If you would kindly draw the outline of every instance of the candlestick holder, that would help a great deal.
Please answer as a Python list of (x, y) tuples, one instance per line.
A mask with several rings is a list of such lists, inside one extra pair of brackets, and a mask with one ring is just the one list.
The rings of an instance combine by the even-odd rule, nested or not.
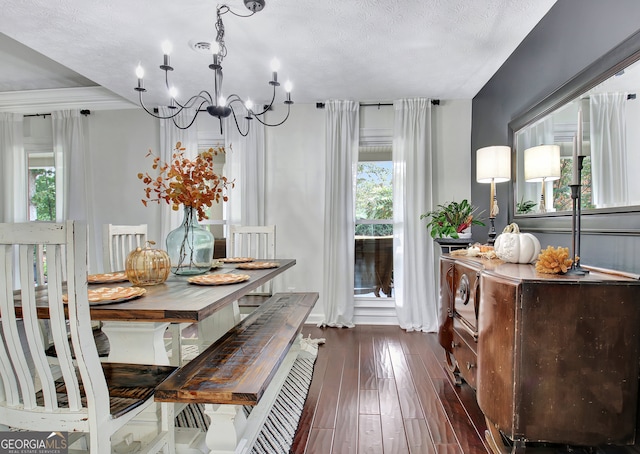
[[(581, 220), (581, 184), (572, 184), (568, 186), (571, 188), (572, 208), (572, 257), (573, 261), (571, 267), (566, 274), (573, 275), (585, 275), (589, 273), (589, 271), (581, 267), (580, 262)], [(581, 178), (582, 162), (585, 156), (578, 156), (578, 167), (579, 175)]]

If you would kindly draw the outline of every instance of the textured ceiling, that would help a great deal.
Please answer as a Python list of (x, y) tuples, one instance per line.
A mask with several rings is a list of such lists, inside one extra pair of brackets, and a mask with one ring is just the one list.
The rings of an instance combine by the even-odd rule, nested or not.
[[(276, 55), (281, 61), (280, 80), (292, 79), (294, 85), (293, 98), (295, 102), (313, 102), (336, 98), (364, 101), (388, 101), (400, 98), (421, 96), (444, 99), (472, 98), (556, 1), (549, 0), (268, 0), (264, 10), (247, 19), (224, 14), (228, 55), (224, 61), (224, 94), (236, 93), (262, 102), (269, 97), (269, 61)], [(0, 60), (4, 69), (0, 74), (0, 92), (98, 85), (136, 103), (134, 67), (140, 62), (146, 69), (145, 82), (150, 105), (166, 104), (163, 74), (157, 67), (162, 63), (161, 42), (167, 39), (173, 43), (171, 62), (175, 69), (171, 74), (180, 98), (212, 87), (211, 56), (189, 49), (188, 41), (212, 41), (217, 3), (199, 0), (19, 0), (1, 0), (0, 31)], [(246, 13), (242, 0), (231, 0), (226, 3), (237, 12)]]

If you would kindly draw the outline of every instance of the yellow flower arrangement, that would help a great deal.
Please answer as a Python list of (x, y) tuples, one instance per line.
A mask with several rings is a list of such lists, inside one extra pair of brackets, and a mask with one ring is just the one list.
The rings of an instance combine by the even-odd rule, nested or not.
[(535, 267), (537, 272), (545, 274), (555, 274), (566, 273), (571, 266), (573, 262), (569, 257), (569, 249), (561, 247), (556, 248), (549, 246), (539, 254)]
[(163, 201), (171, 205), (173, 210), (177, 211), (181, 205), (195, 208), (199, 220), (208, 218), (205, 211), (205, 207), (211, 207), (213, 202), (228, 201), (226, 191), (229, 187), (233, 187), (234, 183), (228, 181), (226, 177), (216, 174), (213, 169), (213, 156), (226, 152), (224, 147), (211, 148), (200, 154), (193, 160), (184, 157), (185, 149), (179, 141), (175, 147), (171, 162), (166, 162), (149, 150), (146, 156), (153, 156), (153, 162), (152, 169), (160, 171), (157, 176), (153, 177), (147, 173), (138, 173), (138, 177), (146, 185), (145, 192), (146, 199), (141, 199), (142, 203), (146, 206), (149, 201), (159, 203)]

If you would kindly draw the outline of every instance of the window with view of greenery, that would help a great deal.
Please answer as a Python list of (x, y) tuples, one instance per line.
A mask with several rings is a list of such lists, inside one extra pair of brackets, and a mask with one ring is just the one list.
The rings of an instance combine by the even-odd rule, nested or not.
[(33, 181), (33, 186), (31, 200), (31, 206), (35, 208), (35, 220), (47, 221), (51, 221), (55, 220), (56, 201), (55, 176), (55, 171), (51, 169), (46, 169), (40, 168), (38, 169), (30, 169), (29, 181)]
[(356, 195), (356, 235), (383, 236), (392, 234), (392, 224), (372, 224), (358, 223), (363, 220), (392, 220), (393, 212), (392, 166), (390, 161), (376, 161), (374, 162), (362, 162), (358, 164)]
[(383, 160), (375, 161), (360, 161), (357, 168), (355, 247), (355, 271), (354, 294), (360, 297), (392, 297), (393, 283), (393, 256), (392, 252), (393, 240), (393, 205), (392, 162)]
[[(573, 202), (571, 198), (571, 191), (570, 187), (573, 169), (573, 159), (561, 159), (561, 177), (554, 182), (553, 197), (555, 211), (571, 211), (573, 206)], [(581, 208), (586, 209), (595, 208), (592, 201), (591, 157), (587, 156), (584, 160), (581, 175)]]
[[(28, 183), (29, 205), (28, 209), (30, 221), (55, 221), (56, 217), (56, 183), (53, 153), (49, 152), (34, 152), (28, 154), (29, 164), (27, 179)], [(46, 246), (42, 250), (41, 262), (34, 271), (36, 283), (41, 284), (46, 283), (47, 277)], [(35, 258), (38, 259), (38, 253), (34, 250)], [(42, 274), (39, 273), (38, 268)]]

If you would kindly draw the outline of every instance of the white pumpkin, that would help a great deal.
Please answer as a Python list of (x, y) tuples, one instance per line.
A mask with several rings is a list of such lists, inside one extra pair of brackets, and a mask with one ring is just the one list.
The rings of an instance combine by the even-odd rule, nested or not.
[(512, 263), (531, 263), (538, 257), (541, 247), (539, 240), (532, 234), (528, 233), (521, 233), (517, 224), (513, 223), (505, 227), (504, 231), (495, 239), (494, 248), (497, 257), (502, 260)]

